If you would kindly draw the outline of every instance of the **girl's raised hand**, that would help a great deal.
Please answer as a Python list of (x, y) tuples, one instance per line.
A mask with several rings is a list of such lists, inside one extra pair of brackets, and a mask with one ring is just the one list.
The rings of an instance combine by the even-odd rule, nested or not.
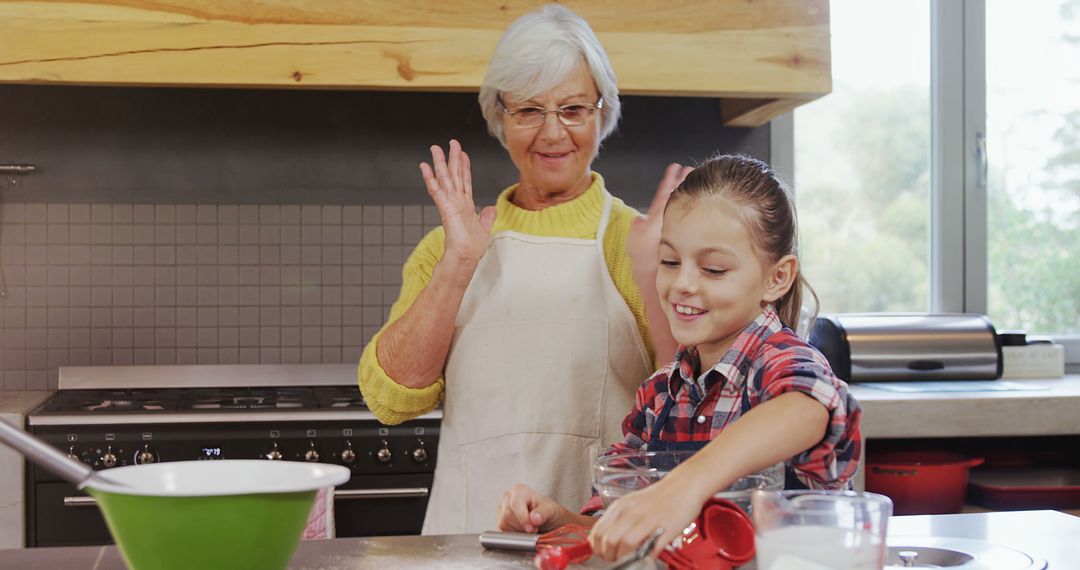
[(485, 252), (491, 241), (490, 230), (495, 218), (494, 206), (485, 207), (477, 214), (473, 198), (470, 160), (458, 141), (452, 139), (449, 144), (449, 158), (445, 155), (442, 148), (436, 144), (431, 147), (432, 165), (422, 161), (420, 168), (427, 190), (439, 211), (445, 233), (445, 256), (475, 264)]

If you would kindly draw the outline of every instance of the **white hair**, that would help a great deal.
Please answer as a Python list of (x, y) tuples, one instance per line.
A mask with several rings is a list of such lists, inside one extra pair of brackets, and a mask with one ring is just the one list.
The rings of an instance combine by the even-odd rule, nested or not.
[(530, 99), (548, 91), (566, 79), (584, 58), (602, 99), (600, 143), (616, 129), (621, 112), (616, 78), (604, 49), (586, 21), (566, 7), (556, 4), (548, 4), (537, 10), (523, 15), (510, 25), (497, 46), (488, 67), (479, 94), (479, 102), (490, 133), (506, 147), (501, 108), (498, 98), (501, 93), (509, 93), (520, 99)]

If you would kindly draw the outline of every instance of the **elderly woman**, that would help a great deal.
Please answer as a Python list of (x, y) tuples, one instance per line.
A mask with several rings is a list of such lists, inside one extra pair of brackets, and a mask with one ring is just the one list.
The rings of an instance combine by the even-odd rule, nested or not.
[(588, 497), (591, 458), (621, 436), (620, 422), (633, 404), (635, 390), (654, 368), (655, 354), (668, 358), (675, 349), (653, 285), (658, 262), (659, 214), (667, 195), (689, 170), (674, 163), (668, 167), (646, 219), (606, 191), (603, 178), (590, 170), (602, 140), (614, 131), (620, 116), (618, 89), (607, 56), (587, 23), (563, 6), (549, 5), (514, 21), (496, 48), (478, 97), (490, 131), (505, 147), (519, 172), (518, 182), (501, 193), (496, 203), (477, 212), (472, 197), (470, 160), (457, 141), (450, 141), (448, 157), (438, 145), (431, 148), (432, 164), (420, 164), (424, 182), (441, 215), (442, 224), (422, 239), (404, 266), (401, 292), (387, 323), (363, 350), (358, 381), (370, 408), (380, 420), (393, 425), (431, 410), (445, 399), (435, 479), (424, 526), (424, 534), (478, 532), (495, 528), (499, 493), (520, 481), (566, 504), (582, 504)]

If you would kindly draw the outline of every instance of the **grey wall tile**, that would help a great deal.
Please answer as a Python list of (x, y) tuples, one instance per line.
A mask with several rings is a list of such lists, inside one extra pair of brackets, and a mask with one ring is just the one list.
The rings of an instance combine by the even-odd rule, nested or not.
[[(239, 219), (239, 207), (236, 205), (225, 204), (217, 206), (217, 223), (220, 225), (234, 225), (238, 223)], [(197, 220), (191, 219), (192, 223)]]
[(107, 204), (94, 204), (91, 208), (91, 222), (96, 223), (131, 223), (133, 220), (133, 207), (129, 204), (118, 204), (110, 206)]
[(0, 206), (0, 223), (9, 224), (24, 224), (27, 218), (26, 208), (26, 204), (20, 203), (5, 203)]
[(218, 358), (219, 364), (237, 364), (239, 359), (239, 353), (238, 349), (234, 347), (219, 349)]
[(73, 224), (85, 224), (90, 222), (90, 204), (71, 204), (69, 207), (69, 222)]
[(280, 209), (280, 224), (300, 224), (302, 220), (301, 209), (300, 205), (283, 205)]
[(217, 205), (209, 204), (197, 204), (196, 221), (199, 224), (213, 224), (218, 222), (218, 209)]

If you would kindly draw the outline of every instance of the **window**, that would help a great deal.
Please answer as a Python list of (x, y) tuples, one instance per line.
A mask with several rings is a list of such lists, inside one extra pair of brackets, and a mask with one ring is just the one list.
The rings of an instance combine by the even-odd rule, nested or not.
[(986, 3), (986, 113), (988, 172), (988, 266), (987, 275), (989, 314), (998, 326), (1043, 332), (1080, 333), (1080, 0), (1044, 0), (1025, 2), (991, 0)]
[(877, 311), (929, 311), (930, 133), (930, 5), (903, 1), (832, 0), (830, 11), (833, 93), (795, 110), (795, 186), (801, 232), (801, 255), (807, 278), (818, 294), (822, 313)]
[(1080, 326), (1080, 64), (1080, 0), (970, 0), (915, 2), (908, 0), (832, 0), (829, 11), (832, 36), (833, 93), (794, 111), (793, 151), (772, 159), (794, 159), (793, 179), (800, 213), (803, 264), (821, 299), (821, 312), (890, 311), (974, 312), (988, 314), (998, 330), (1017, 328), (1035, 334), (1053, 334), (1066, 342), (1067, 362), (1080, 362)]

